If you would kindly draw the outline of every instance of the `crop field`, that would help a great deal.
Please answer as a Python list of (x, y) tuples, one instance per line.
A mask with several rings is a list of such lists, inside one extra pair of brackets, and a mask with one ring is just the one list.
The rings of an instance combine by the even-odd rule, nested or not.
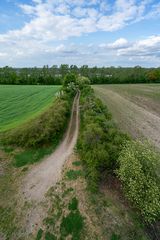
[(150, 140), (156, 147), (160, 148), (160, 84), (124, 84), (122, 85), (116, 84), (114, 85), (94, 85), (93, 87), (97, 96), (107, 105), (110, 111), (113, 115), (115, 121), (120, 128), (125, 131), (131, 134), (135, 138), (146, 138)]
[[(0, 85), (0, 136), (2, 140), (0, 146), (0, 239), (40, 239), (106, 239), (111, 240), (116, 239), (130, 240), (128, 239), (159, 240), (160, 191), (159, 182), (160, 156), (159, 152), (147, 143), (142, 141), (135, 141), (134, 137), (140, 139), (147, 138), (160, 149), (160, 84), (145, 84), (97, 85), (91, 86), (89, 79), (71, 74), (67, 74), (63, 81), (63, 96), (56, 97), (61, 86), (30, 85)], [(125, 132), (129, 133), (132, 137), (128, 137)], [(102, 99), (103, 103), (96, 98)], [(106, 110), (105, 104), (110, 111)], [(13, 131), (4, 131), (9, 129)]]
[(56, 93), (60, 88), (59, 86), (30, 86), (8, 85), (1, 85), (0, 88), (0, 131), (3, 131), (8, 130), (17, 126), (33, 118), (42, 112), (52, 103)]

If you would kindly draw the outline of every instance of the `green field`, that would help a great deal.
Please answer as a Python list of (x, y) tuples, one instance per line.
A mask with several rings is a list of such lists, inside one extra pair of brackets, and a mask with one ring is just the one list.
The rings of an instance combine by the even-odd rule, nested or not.
[(30, 86), (8, 85), (0, 85), (0, 131), (3, 131), (11, 129), (33, 118), (44, 111), (45, 109), (51, 105), (55, 97), (56, 92), (60, 89), (60, 86)]

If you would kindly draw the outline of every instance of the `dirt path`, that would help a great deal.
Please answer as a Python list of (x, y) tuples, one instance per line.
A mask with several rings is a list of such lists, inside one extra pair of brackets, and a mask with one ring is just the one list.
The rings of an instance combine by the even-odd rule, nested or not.
[(111, 90), (105, 89), (101, 87), (98, 87), (94, 86), (95, 91), (98, 97), (100, 97), (104, 103), (106, 103), (109, 109), (113, 115), (115, 121), (119, 127), (127, 132), (128, 132), (134, 137), (142, 138), (146, 138), (152, 142), (156, 147), (160, 148), (160, 117), (156, 115), (142, 107), (141, 107), (117, 93)]
[(29, 234), (35, 231), (39, 226), (44, 216), (43, 205), (45, 201), (45, 195), (50, 187), (54, 186), (61, 176), (61, 172), (63, 165), (65, 161), (70, 155), (72, 153), (77, 140), (79, 127), (79, 92), (75, 98), (73, 104), (71, 117), (68, 129), (61, 143), (57, 148), (50, 156), (34, 166), (28, 173), (25, 177), (23, 182), (21, 191), (20, 191), (23, 196), (22, 202), (27, 204), (27, 209), (26, 214), (25, 212), (26, 217), (23, 224), (25, 227), (25, 233)]

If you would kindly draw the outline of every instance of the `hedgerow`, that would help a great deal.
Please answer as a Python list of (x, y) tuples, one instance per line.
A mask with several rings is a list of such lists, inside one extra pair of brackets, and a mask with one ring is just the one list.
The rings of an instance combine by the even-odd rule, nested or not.
[(106, 106), (104, 106), (100, 100), (96, 98), (93, 91), (89, 85), (81, 90), (81, 100), (80, 104), (81, 114), (81, 125), (77, 148), (79, 152), (81, 158), (85, 165), (87, 171), (87, 175), (90, 183), (89, 185), (92, 190), (96, 190), (98, 185), (99, 180), (100, 180), (103, 173), (107, 172), (111, 172), (113, 173), (117, 165), (117, 160), (122, 147), (123, 140), (129, 139), (126, 135), (121, 133), (116, 127), (112, 120), (111, 115)]
[(127, 141), (124, 146), (121, 152), (118, 160), (119, 164), (119, 169), (116, 171), (119, 177), (123, 184), (125, 192), (127, 197), (140, 211), (146, 221), (150, 223), (154, 221), (160, 217), (160, 155), (147, 143), (143, 143), (139, 141)]
[(89, 182), (89, 187), (93, 190), (97, 190), (98, 184), (102, 176), (105, 176), (108, 172), (112, 175), (116, 173), (123, 185), (126, 196), (140, 212), (146, 222), (151, 223), (160, 218), (160, 155), (147, 143), (132, 140), (126, 135), (122, 133), (117, 129), (107, 108), (103, 105), (101, 101), (95, 97), (93, 90), (89, 86), (81, 91), (81, 102), (80, 106), (81, 112), (81, 127), (77, 147), (80, 157), (84, 164)]

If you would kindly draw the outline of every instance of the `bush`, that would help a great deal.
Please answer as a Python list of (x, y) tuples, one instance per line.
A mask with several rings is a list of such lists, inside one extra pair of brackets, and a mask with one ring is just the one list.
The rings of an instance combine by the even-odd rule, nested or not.
[(119, 162), (119, 169), (117, 172), (119, 177), (123, 184), (125, 193), (129, 200), (133, 202), (135, 206), (139, 209), (145, 220), (150, 223), (150, 222), (154, 221), (160, 217), (160, 156), (148, 143), (144, 143), (137, 141), (127, 141), (123, 148), (118, 160)]
[(113, 123), (111, 115), (108, 110), (99, 99), (96, 98), (90, 86), (86, 86), (88, 87), (81, 90), (81, 125), (77, 148), (79, 152), (81, 158), (87, 170), (87, 174), (90, 184), (90, 188), (95, 191), (97, 189), (98, 183), (102, 175), (102, 173), (108, 171), (113, 173), (117, 165), (117, 160), (122, 147), (123, 140), (129, 139), (126, 135), (121, 133), (115, 126), (115, 124)]
[(76, 93), (78, 89), (78, 84), (76, 75), (72, 73), (68, 73), (64, 78), (63, 85), (63, 90), (70, 96), (74, 96)]

